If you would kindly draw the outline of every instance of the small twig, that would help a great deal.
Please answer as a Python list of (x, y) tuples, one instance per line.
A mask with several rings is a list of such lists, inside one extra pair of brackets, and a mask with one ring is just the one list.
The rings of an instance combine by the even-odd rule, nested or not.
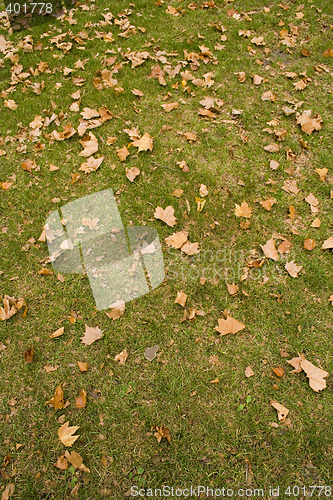
[(151, 161), (152, 163), (159, 167), (171, 169), (170, 170), (176, 171), (176, 170), (170, 167), (165, 165), (161, 165), (157, 163), (152, 160)]

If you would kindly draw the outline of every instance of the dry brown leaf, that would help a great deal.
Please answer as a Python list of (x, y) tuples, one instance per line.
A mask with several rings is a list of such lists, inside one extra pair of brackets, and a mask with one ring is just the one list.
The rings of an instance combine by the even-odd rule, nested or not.
[(260, 201), (261, 206), (267, 210), (268, 211), (270, 211), (271, 207), (278, 201), (274, 198), (272, 197), (265, 200)]
[(73, 435), (77, 430), (80, 426), (75, 426), (69, 427), (69, 421), (66, 421), (58, 430), (58, 435), (61, 442), (66, 446), (72, 446), (72, 445), (79, 437), (79, 435)]
[(57, 370), (59, 367), (59, 365), (53, 366), (49, 364), (47, 364), (44, 366), (44, 370), (48, 373), (50, 373)]
[(272, 238), (268, 240), (265, 245), (260, 245), (266, 257), (271, 259), (275, 261), (278, 261), (279, 259), (279, 255), (276, 249), (275, 244), (275, 240)]
[(195, 255), (199, 253), (200, 251), (198, 248), (199, 243), (198, 242), (194, 243), (188, 241), (181, 247), (181, 251), (186, 254), (189, 255)]
[(286, 361), (296, 368), (292, 371), (298, 373), (303, 370), (306, 374), (309, 379), (309, 384), (312, 389), (316, 392), (323, 390), (326, 386), (326, 381), (323, 379), (329, 375), (329, 373), (317, 367), (307, 360), (303, 354), (299, 354), (298, 358), (294, 358)]
[(312, 221), (311, 226), (311, 227), (318, 228), (321, 226), (321, 222), (319, 218), (316, 218)]
[(190, 142), (194, 142), (198, 140), (197, 136), (194, 134), (190, 132), (185, 132), (187, 133), (183, 133), (184, 137)]
[(238, 73), (238, 81), (242, 83), (246, 81), (246, 73), (243, 71), (242, 71)]
[(183, 161), (177, 161), (176, 163), (179, 167), (180, 168), (181, 168), (183, 172), (189, 172), (189, 168), (185, 161), (186, 160), (181, 160)]
[(201, 197), (206, 197), (208, 194), (208, 190), (206, 185), (202, 184), (201, 184), (199, 189), (199, 193)]
[(79, 141), (81, 145), (82, 145), (84, 149), (78, 154), (81, 156), (88, 157), (98, 151), (98, 141), (94, 134), (92, 132), (88, 132), (88, 134), (81, 139)]
[(149, 133), (146, 132), (141, 138), (134, 141), (133, 141), (132, 145), (136, 147), (138, 147), (138, 152), (142, 151), (146, 151), (149, 149), (151, 152), (153, 148), (153, 140)]
[(117, 302), (111, 305), (110, 307), (110, 311), (105, 313), (108, 317), (113, 319), (114, 320), (118, 319), (124, 314), (125, 310), (125, 302), (123, 301), (117, 301)]
[(324, 182), (325, 182), (328, 171), (328, 169), (326, 168), (316, 168), (315, 170), (318, 175), (320, 176), (320, 180)]
[(174, 208), (171, 206), (167, 206), (166, 209), (162, 209), (162, 208), (158, 206), (155, 211), (154, 216), (157, 219), (159, 219), (166, 223), (167, 225), (172, 227), (176, 225), (177, 223), (177, 218), (175, 218), (174, 213)]
[(323, 54), (325, 58), (332, 57), (333, 57), (333, 49), (331, 48), (330, 48), (326, 50)]
[(296, 194), (300, 191), (298, 187), (297, 186), (297, 181), (296, 179), (290, 180), (292, 179), (287, 179), (284, 181), (284, 185), (280, 188), (283, 190), (288, 193), (291, 193)]
[(85, 333), (83, 337), (81, 337), (81, 341), (86, 345), (90, 345), (97, 340), (103, 337), (102, 331), (97, 327), (90, 327), (86, 325), (85, 326)]
[(331, 295), (330, 296), (328, 300), (330, 301), (328, 302), (331, 302), (332, 307), (333, 305), (333, 294)]
[(297, 82), (293, 83), (293, 87), (294, 86), (296, 90), (304, 90), (307, 86), (307, 85), (303, 79), (302, 79)]
[(12, 495), (14, 494), (15, 488), (15, 484), (13, 483), (8, 483), (2, 493), (1, 500), (9, 500)]
[(64, 331), (64, 327), (62, 327), (58, 329), (57, 330), (50, 334), (49, 335), (50, 338), (56, 338), (62, 335), (63, 335)]
[(127, 348), (120, 353), (115, 356), (114, 360), (119, 362), (119, 366), (124, 365), (128, 357)]
[(87, 394), (85, 390), (83, 389), (81, 389), (81, 390), (78, 397), (76, 398), (75, 399), (75, 406), (81, 408), (85, 408), (86, 406), (86, 398)]
[(239, 217), (251, 218), (252, 214), (252, 209), (245, 200), (244, 200), (240, 206), (236, 204), (235, 205), (235, 214), (238, 218)]
[(4, 100), (4, 105), (8, 108), (12, 110), (16, 110), (17, 109), (17, 105), (14, 100), (8, 99), (10, 100)]
[(333, 236), (331, 236), (326, 240), (324, 241), (321, 247), (321, 249), (329, 249), (333, 248)]
[(266, 101), (270, 101), (275, 102), (276, 96), (270, 91), (265, 91), (261, 96), (261, 100)]
[(257, 74), (253, 74), (255, 75), (252, 75), (253, 84), (256, 85), (260, 85), (264, 79), (264, 78)]
[(77, 363), (80, 371), (82, 372), (86, 372), (88, 369), (88, 363), (86, 362), (82, 362), (78, 361)]
[(273, 144), (270, 144), (266, 146), (264, 146), (264, 150), (271, 153), (274, 153), (279, 151), (279, 145), (275, 143), (271, 143)]
[(127, 156), (130, 154), (126, 146), (123, 146), (125, 147), (116, 150), (116, 153), (118, 157), (121, 161), (125, 161)]
[(294, 277), (294, 278), (298, 276), (299, 271), (304, 267), (302, 266), (297, 266), (295, 262), (292, 260), (285, 265), (285, 269), (286, 269), (290, 276)]
[(130, 182), (133, 182), (136, 177), (140, 174), (140, 169), (136, 167), (129, 168), (131, 169), (126, 168), (126, 176)]
[(228, 294), (229, 293), (231, 295), (236, 295), (239, 290), (239, 286), (234, 283), (231, 284), (227, 283)]
[(247, 378), (251, 378), (250, 377), (255, 375), (251, 367), (252, 366), (247, 366), (245, 370), (245, 375)]
[(187, 299), (187, 295), (184, 293), (180, 291), (177, 291), (177, 295), (175, 301), (175, 302), (183, 307), (185, 307), (185, 304)]
[(283, 367), (279, 366), (277, 367), (273, 367), (272, 369), (275, 375), (280, 378), (283, 377), (284, 373), (284, 371)]
[(31, 363), (33, 361), (34, 349), (30, 347), (24, 352), (24, 358), (27, 363)]
[(100, 166), (104, 159), (104, 156), (102, 156), (98, 158), (93, 158), (92, 156), (88, 158), (87, 162), (85, 162), (80, 166), (79, 170), (84, 172), (87, 174), (93, 171), (96, 171)]
[(175, 189), (172, 193), (172, 195), (178, 198), (181, 197), (184, 192), (182, 189)]
[(276, 170), (279, 166), (279, 163), (276, 161), (275, 160), (271, 160), (270, 163), (270, 167), (272, 170)]
[(271, 401), (271, 406), (273, 406), (278, 412), (278, 418), (280, 422), (285, 422), (286, 418), (289, 413), (289, 411), (288, 409), (277, 402), (275, 401)]
[(172, 102), (174, 103), (170, 103), (162, 104), (161, 107), (163, 107), (166, 112), (169, 112), (174, 109), (177, 109), (179, 106), (178, 102)]
[(64, 406), (63, 392), (61, 386), (61, 384), (59, 384), (55, 390), (54, 396), (48, 401), (44, 404), (46, 404), (53, 406), (56, 409), (62, 409)]
[(158, 443), (160, 443), (162, 439), (163, 438), (167, 439), (170, 445), (171, 443), (171, 439), (169, 430), (166, 427), (162, 426), (161, 427), (155, 426), (156, 431), (154, 434), (154, 435), (157, 439)]
[(285, 240), (279, 245), (278, 250), (278, 252), (281, 254), (290, 253), (290, 250), (292, 246), (292, 243), (290, 241), (286, 240)]
[(0, 305), (0, 320), (4, 321), (8, 319), (14, 315), (19, 310), (24, 306), (25, 308), (24, 312), (22, 316), (22, 317), (26, 317), (27, 310), (27, 306), (25, 300), (21, 298), (16, 299), (7, 295), (4, 295), (3, 302), (4, 306), (3, 309)]
[(58, 457), (56, 463), (54, 464), (53, 465), (59, 469), (62, 470), (66, 470), (68, 467), (68, 462), (64, 455), (62, 455)]
[(174, 233), (170, 236), (165, 238), (167, 245), (177, 249), (182, 247), (187, 240), (188, 235), (188, 231), (182, 231)]
[(306, 239), (304, 242), (304, 248), (308, 250), (313, 250), (315, 248), (316, 244), (314, 240), (312, 239)]
[(245, 325), (243, 324), (237, 320), (229, 316), (228, 315), (226, 319), (219, 318), (218, 321), (218, 326), (214, 328), (217, 331), (222, 335), (226, 335), (230, 333), (236, 334), (240, 331), (245, 328)]
[(73, 451), (70, 454), (66, 449), (65, 454), (65, 458), (70, 462), (73, 467), (84, 471), (89, 473), (91, 471), (83, 464), (83, 460), (82, 458), (77, 452)]

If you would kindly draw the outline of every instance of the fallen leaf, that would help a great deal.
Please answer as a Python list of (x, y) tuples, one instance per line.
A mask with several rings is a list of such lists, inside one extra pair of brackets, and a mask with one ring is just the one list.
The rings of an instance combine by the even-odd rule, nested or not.
[(185, 161), (186, 160), (181, 160), (183, 161), (177, 161), (176, 163), (179, 167), (180, 168), (181, 168), (183, 172), (189, 172), (190, 169), (189, 168)]
[(286, 240), (285, 240), (279, 245), (278, 250), (278, 252), (281, 254), (290, 253), (290, 248), (292, 247), (292, 243), (290, 241)]
[(47, 364), (44, 366), (44, 370), (48, 373), (50, 373), (57, 370), (59, 367), (59, 365), (55, 366), (49, 365), (51, 364)]
[(114, 360), (119, 362), (119, 366), (124, 365), (128, 357), (128, 354), (126, 349), (120, 353), (115, 356)]
[(275, 102), (276, 97), (275, 96), (271, 91), (265, 91), (261, 96), (261, 100), (266, 101), (270, 101)]
[(333, 57), (333, 49), (331, 48), (330, 48), (326, 50), (323, 54), (325, 58), (332, 57)]
[(321, 226), (321, 222), (319, 218), (316, 218), (312, 221), (311, 226), (312, 227), (319, 228)]
[(302, 266), (297, 266), (295, 262), (292, 260), (285, 265), (285, 269), (286, 269), (290, 276), (294, 277), (294, 278), (298, 276), (299, 271), (304, 267)]
[(111, 305), (110, 307), (110, 311), (105, 313), (108, 317), (113, 319), (114, 320), (118, 319), (124, 314), (125, 310), (125, 302), (123, 301), (117, 301), (117, 302)]
[(78, 397), (76, 398), (75, 399), (75, 406), (81, 408), (85, 408), (86, 406), (86, 398), (87, 394), (85, 390), (83, 389), (81, 389), (81, 390)]
[(245, 376), (248, 378), (255, 375), (251, 367), (252, 366), (247, 366), (245, 370)]
[(80, 144), (85, 148), (78, 154), (81, 156), (88, 157), (98, 151), (98, 141), (94, 134), (92, 132), (88, 132), (88, 134), (79, 140)]
[(8, 108), (12, 110), (16, 110), (17, 109), (17, 105), (14, 100), (8, 99), (10, 100), (4, 100), (4, 105)]
[(243, 71), (242, 71), (238, 73), (238, 81), (242, 83), (246, 81), (246, 73)]
[(293, 87), (294, 86), (296, 90), (304, 90), (307, 86), (307, 85), (303, 79), (302, 79), (297, 82), (293, 83)]
[(148, 361), (152, 361), (155, 359), (157, 352), (159, 348), (159, 346), (157, 345), (154, 346), (150, 348), (147, 348), (145, 352), (144, 351), (144, 356)]
[(272, 368), (273, 371), (276, 376), (280, 378), (284, 375), (284, 369), (280, 366)]
[(321, 249), (329, 249), (333, 248), (333, 236), (331, 236), (326, 240), (324, 241), (321, 247)]
[(166, 427), (162, 426), (161, 427), (155, 426), (156, 431), (154, 434), (154, 435), (157, 439), (158, 443), (160, 443), (162, 439), (163, 438), (167, 439), (170, 445), (171, 443), (171, 439), (169, 430)]
[(307, 239), (304, 241), (304, 245), (303, 245), (305, 249), (309, 250), (313, 250), (315, 248), (316, 244), (314, 240), (312, 239)]
[(231, 295), (235, 295), (239, 290), (239, 286), (234, 283), (231, 284), (227, 283), (228, 294), (229, 293)]
[(200, 251), (198, 248), (199, 243), (198, 242), (194, 243), (187, 241), (181, 248), (181, 252), (182, 252), (188, 255), (195, 255), (199, 253)]
[(174, 233), (170, 236), (165, 238), (167, 245), (177, 249), (182, 247), (187, 240), (188, 235), (188, 231), (182, 231)]
[(260, 85), (264, 79), (264, 78), (257, 74), (253, 74), (255, 75), (252, 75), (253, 84), (256, 85)]
[(69, 421), (66, 421), (58, 430), (58, 435), (61, 442), (66, 446), (72, 446), (72, 444), (80, 437), (77, 435), (73, 435), (77, 430), (80, 426), (75, 426), (69, 427)]
[(202, 184), (201, 184), (199, 189), (199, 193), (201, 197), (204, 197), (208, 195), (208, 190), (206, 185)]
[(190, 132), (187, 132), (183, 134), (186, 139), (190, 142), (194, 142), (198, 140), (197, 136), (194, 134)]
[(175, 189), (172, 193), (172, 195), (178, 198), (181, 197), (184, 192), (182, 189)]
[(130, 154), (126, 146), (123, 146), (125, 147), (116, 150), (116, 153), (118, 157), (121, 161), (125, 161), (127, 156)]
[(28, 348), (24, 353), (24, 358), (27, 363), (31, 363), (33, 360), (34, 349), (32, 348)]
[(325, 182), (328, 171), (328, 169), (326, 168), (321, 168), (323, 169), (317, 168), (315, 169), (316, 173), (320, 176), (320, 180), (324, 182)]
[(88, 363), (86, 362), (82, 362), (78, 361), (77, 363), (80, 371), (82, 372), (86, 372), (88, 369)]
[(280, 149), (278, 144), (274, 143), (270, 144), (266, 146), (264, 146), (264, 150), (268, 152), (273, 153), (280, 151), (278, 150)]
[(279, 255), (275, 247), (275, 240), (272, 238), (268, 240), (265, 245), (260, 245), (264, 253), (267, 258), (271, 258), (272, 260), (277, 261), (279, 260)]
[(77, 469), (82, 470), (89, 473), (91, 471), (83, 464), (83, 460), (82, 458), (77, 452), (73, 451), (70, 454), (66, 449), (65, 454), (65, 458), (70, 462), (73, 467)]
[(174, 103), (170, 103), (162, 104), (161, 107), (163, 107), (166, 112), (169, 112), (174, 109), (177, 109), (179, 106), (178, 102), (172, 102)]
[(54, 407), (56, 409), (62, 409), (64, 406), (63, 392), (61, 386), (61, 384), (59, 384), (55, 390), (54, 396), (48, 401), (44, 404), (47, 404)]
[(64, 327), (62, 327), (58, 329), (57, 330), (50, 334), (49, 335), (50, 338), (56, 338), (62, 335), (63, 335), (64, 331)]
[(285, 422), (286, 418), (289, 413), (289, 411), (288, 409), (277, 402), (275, 401), (271, 401), (271, 406), (273, 406), (278, 412), (278, 418), (280, 422)]
[(133, 146), (138, 147), (138, 152), (142, 151), (151, 150), (152, 152), (153, 146), (153, 140), (149, 133), (146, 132), (141, 138), (134, 141), (132, 143)]
[(185, 307), (185, 304), (187, 299), (187, 295), (184, 293), (180, 291), (177, 291), (177, 295), (175, 301), (175, 302), (183, 307)]
[(268, 211), (270, 211), (271, 207), (278, 201), (274, 198), (268, 198), (268, 199), (260, 201), (261, 206), (267, 210)]
[(96, 171), (100, 166), (104, 159), (104, 157), (102, 156), (98, 158), (93, 158), (92, 156), (88, 158), (87, 162), (85, 162), (80, 166), (79, 170), (84, 172), (87, 174), (93, 171)]
[(329, 299), (329, 303), (330, 301), (332, 306), (333, 306), (333, 294), (329, 297), (328, 301)]
[(240, 322), (237, 320), (229, 316), (226, 317), (228, 318), (224, 319), (219, 318), (218, 321), (218, 326), (214, 328), (217, 331), (222, 335), (226, 335), (230, 333), (236, 334), (240, 331), (245, 328), (245, 325)]
[(136, 167), (133, 167), (129, 169), (126, 168), (126, 177), (131, 181), (129, 182), (133, 182), (136, 177), (140, 174), (140, 169)]
[(244, 200), (240, 206), (236, 204), (235, 205), (235, 214), (238, 218), (239, 217), (251, 218), (252, 214), (252, 209), (245, 200)]
[(279, 166), (279, 163), (276, 161), (275, 160), (271, 160), (270, 163), (270, 167), (272, 170), (276, 170)]
[(68, 467), (68, 462), (64, 455), (62, 455), (58, 457), (56, 463), (55, 462), (54, 466), (61, 470), (66, 470)]
[(155, 219), (159, 219), (166, 223), (167, 225), (172, 227), (177, 224), (177, 218), (174, 217), (174, 209), (172, 206), (168, 206), (163, 210), (161, 207), (157, 206), (154, 215)]
[(37, 271), (37, 274), (44, 275), (52, 275), (53, 273), (53, 271), (46, 268), (42, 268), (41, 270)]
[(86, 325), (85, 326), (85, 333), (83, 337), (81, 337), (81, 341), (86, 345), (90, 345), (97, 340), (103, 337), (102, 331), (97, 327), (90, 327)]
[(6, 487), (5, 488), (2, 493), (1, 500), (9, 500), (12, 495), (14, 494), (15, 488), (15, 484), (13, 483), (8, 483)]

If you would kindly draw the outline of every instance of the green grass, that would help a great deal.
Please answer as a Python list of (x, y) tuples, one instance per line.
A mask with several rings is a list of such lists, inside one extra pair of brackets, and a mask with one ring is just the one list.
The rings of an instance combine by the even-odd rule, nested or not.
[[(77, 484), (79, 499), (123, 498), (134, 484), (144, 488), (203, 486), (234, 488), (262, 488), (268, 500), (270, 485), (281, 487), (280, 498), (291, 498), (283, 490), (289, 486), (330, 485), (332, 478), (332, 375), (327, 378), (327, 388), (317, 393), (310, 388), (304, 372), (294, 375), (279, 350), (287, 350), (291, 358), (302, 352), (309, 361), (332, 374), (332, 337), (333, 309), (328, 299), (333, 294), (332, 252), (320, 247), (332, 233), (332, 124), (331, 59), (322, 55), (331, 46), (332, 9), (327, 1), (290, 2), (286, 11), (275, 2), (216, 1), (216, 7), (190, 10), (187, 2), (169, 2), (185, 11), (176, 17), (165, 13), (168, 3), (136, 1), (135, 6), (122, 2), (98, 0), (73, 7), (74, 25), (60, 19), (19, 32), (0, 24), (0, 34), (12, 43), (28, 78), (11, 87), (11, 60), (0, 52), (0, 151), (0, 182), (13, 182), (9, 190), (0, 189), (0, 296), (24, 297), (29, 309), (24, 319), (21, 311), (0, 325), (1, 365), (0, 462), (9, 454), (12, 461), (2, 469), (2, 492), (8, 483), (15, 483), (14, 499), (67, 499)], [(47, 216), (70, 201), (112, 187), (124, 225), (147, 225), (157, 229), (163, 249), (167, 278), (150, 294), (126, 304), (125, 314), (114, 322), (97, 309), (86, 276), (66, 275), (63, 284), (56, 277), (37, 274), (48, 255), (47, 244), (38, 240)], [(115, 117), (94, 130), (104, 162), (98, 170), (87, 175), (78, 170), (83, 161), (78, 135), (51, 144), (46, 135), (70, 123), (77, 128), (81, 114), (70, 111), (71, 94), (81, 88), (80, 110), (107, 106)], [(165, 74), (166, 87), (150, 76), (152, 66), (165, 64), (153, 59), (161, 50), (172, 68), (181, 60), (181, 71), (189, 70), (198, 79), (211, 70), (216, 84), (205, 89), (188, 82), (190, 93), (184, 90), (180, 73), (172, 78)], [(56, 459), (66, 451), (56, 432), (64, 420), (78, 426), (79, 438), (71, 448), (78, 452), (91, 473), (54, 467)], [(277, 262), (267, 259), (261, 268), (250, 268), (248, 279), (241, 279), (252, 250), (262, 257), (261, 246), (275, 234), (292, 241), (291, 251)], [(281, 109), (287, 100), (304, 101), (299, 111), (311, 109), (323, 118), (323, 129), (308, 136), (301, 131), (294, 114), (286, 118)], [(133, 126), (155, 138), (153, 151), (137, 153), (133, 145), (125, 162), (120, 162), (115, 151), (131, 142), (123, 129)], [(108, 68), (103, 59), (114, 56), (123, 64), (113, 76), (125, 91), (117, 95), (113, 89), (96, 90), (92, 83), (97, 71)], [(179, 230), (188, 230), (190, 242), (199, 242), (200, 255), (190, 257), (165, 245), (164, 238)], [(225, 310), (247, 327), (236, 335), (219, 336), (214, 328)], [(64, 116), (58, 127), (54, 122), (35, 139), (28, 135), (34, 116), (50, 117), (53, 111)], [(218, 64), (202, 62), (197, 70), (186, 63), (184, 52), (199, 52), (201, 44), (211, 49)], [(128, 17), (131, 25), (144, 28), (123, 38), (119, 26), (99, 24), (108, 10), (117, 19)], [(277, 117), (277, 130), (288, 130), (278, 153), (267, 153), (262, 147), (275, 141), (266, 123)], [(183, 309), (174, 302), (178, 289), (188, 294), (186, 308), (204, 309), (205, 316), (182, 322)], [(201, 117), (198, 113), (205, 95), (225, 101), (215, 119)], [(173, 229), (154, 218), (155, 207), (173, 205), (178, 223)], [(301, 28), (294, 48), (280, 44), (279, 32), (291, 23)], [(253, 211), (248, 229), (243, 229), (233, 210), (245, 199)], [(104, 337), (89, 347), (81, 343), (85, 324), (103, 329)], [(294, 90), (293, 81), (282, 74), (286, 71), (305, 72), (311, 80), (303, 91)], [(67, 407), (58, 411), (45, 405), (61, 382)], [(124, 56), (129, 51), (148, 51), (152, 57), (134, 69)], [(311, 192), (319, 201), (320, 228), (310, 227), (314, 217), (305, 198)], [(44, 45), (42, 51), (23, 52), (18, 43), (29, 34)], [(291, 425), (280, 423), (270, 403), (274, 399), (288, 408)], [(73, 48), (65, 55), (49, 39), (64, 31)], [(206, 184), (209, 191), (203, 211), (197, 213), (196, 204), (200, 184)], [(172, 443), (155, 439), (152, 426), (167, 426)], [(303, 268), (296, 279), (289, 276), (283, 266), (292, 259)], [(150, 363), (142, 356), (147, 347), (159, 344), (159, 357)], [(299, 194), (293, 195), (281, 189), (286, 179), (297, 179)], [(83, 387), (87, 392), (87, 408), (75, 408), (75, 399)], [(25, 159), (35, 160), (40, 170), (29, 173), (20, 166)], [(85, 67), (65, 77), (63, 68), (73, 68), (77, 59), (86, 60)], [(82, 51), (72, 37), (84, 30), (89, 37)], [(141, 174), (130, 184), (124, 168), (139, 167)], [(124, 366), (118, 366), (113, 357), (126, 348), (129, 356)], [(270, 196), (278, 200), (268, 213), (259, 203)], [(228, 40), (223, 41), (211, 22), (222, 22)], [(48, 62), (50, 73), (32, 74), (41, 61)], [(179, 101), (179, 108), (166, 114), (160, 104)], [(199, 140), (191, 144), (176, 131), (195, 133)], [(261, 94), (270, 89), (276, 96), (275, 102), (261, 101)], [(35, 349), (33, 363), (26, 363), (23, 354), (28, 347)], [(115, 41), (107, 44), (96, 32), (112, 32)], [(229, 296), (226, 282), (239, 284), (237, 296)], [(33, 92), (27, 82), (46, 85), (39, 96)], [(304, 239), (313, 238), (317, 244), (312, 251), (304, 250)], [(255, 87), (250, 75), (256, 73), (268, 80)], [(328, 168), (326, 182), (321, 182), (315, 168)], [(264, 36), (266, 46), (254, 46), (252, 36)], [(175, 162), (185, 159), (191, 170), (183, 173)], [(49, 334), (64, 325), (65, 334), (50, 340)], [(81, 374), (76, 361), (88, 361), (89, 371)], [(282, 365), (285, 375), (278, 380), (271, 368)], [(73, 309), (82, 318), (71, 324), (68, 317)], [(72, 83), (73, 76), (87, 79), (80, 88)], [(7, 109), (4, 99), (14, 99), (17, 110)], [(232, 8), (243, 15), (238, 20), (226, 14)], [(246, 379), (244, 370), (249, 364), (256, 375)], [(104, 144), (109, 135), (118, 137), (112, 147)], [(272, 158), (281, 164), (274, 172), (268, 165)], [(238, 82), (236, 73), (246, 71), (246, 82)], [(297, 212), (291, 223), (288, 217), (290, 204)], [(238, 30), (251, 30), (250, 38), (240, 37)], [(179, 199), (171, 194), (177, 187), (185, 192)], [(132, 88), (144, 91), (144, 97), (134, 97)], [(211, 355), (219, 356), (220, 366), (210, 363)], [(44, 365), (58, 366), (57, 370), (47, 374)], [(30, 238), (36, 238), (28, 250), (21, 250)], [(295, 155), (295, 161), (286, 159), (288, 147)], [(77, 182), (71, 184), (73, 172), (82, 174)], [(231, 113), (234, 108), (243, 110), (238, 119)], [(304, 47), (312, 53), (307, 58), (300, 54)], [(299, 139), (308, 140), (308, 149), (303, 149)], [(221, 50), (213, 49), (218, 42), (226, 46)], [(201, 276), (208, 278), (204, 286), (198, 282)], [(60, 169), (50, 173), (50, 162)], [(36, 152), (37, 141), (46, 147)], [(251, 57), (248, 45), (257, 51)], [(300, 9), (305, 17), (295, 18)]]

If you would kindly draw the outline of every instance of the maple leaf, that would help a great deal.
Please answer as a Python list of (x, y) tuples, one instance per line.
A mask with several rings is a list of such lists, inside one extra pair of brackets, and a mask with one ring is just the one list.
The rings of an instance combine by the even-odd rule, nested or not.
[(88, 157), (98, 151), (98, 141), (94, 134), (92, 132), (88, 132), (88, 134), (80, 140), (79, 139), (80, 144), (85, 148), (78, 154), (81, 156)]
[(198, 242), (194, 243), (188, 241), (181, 247), (181, 251), (186, 254), (189, 255), (195, 255), (199, 253), (200, 251), (198, 248), (199, 243)]
[(172, 206), (168, 206), (163, 210), (161, 207), (157, 206), (154, 215), (155, 219), (159, 219), (166, 223), (167, 225), (172, 227), (177, 224), (177, 218), (174, 217), (174, 209)]
[(235, 205), (235, 214), (238, 218), (239, 217), (251, 218), (252, 214), (252, 209), (245, 200), (244, 200), (240, 206), (236, 204)]
[(187, 299), (187, 295), (184, 293), (180, 291), (177, 291), (177, 295), (175, 301), (175, 302), (183, 307), (185, 307), (185, 304)]
[(87, 162), (83, 163), (80, 167), (79, 169), (87, 174), (93, 171), (96, 171), (100, 166), (104, 159), (104, 156), (102, 156), (98, 158), (93, 158), (92, 156), (88, 158)]
[(62, 409), (64, 406), (63, 392), (61, 386), (61, 384), (59, 384), (55, 390), (54, 396), (48, 401), (44, 404), (48, 404), (52, 406), (56, 409)]
[(86, 325), (85, 326), (85, 333), (83, 337), (81, 337), (81, 341), (86, 345), (90, 345), (97, 340), (103, 337), (102, 331), (97, 327), (90, 327)]
[(179, 106), (178, 102), (175, 102), (171, 103), (161, 104), (161, 108), (162, 106), (166, 112), (169, 112), (174, 109), (177, 109)]
[(126, 169), (126, 177), (131, 181), (129, 182), (133, 182), (136, 177), (140, 174), (140, 169), (136, 167), (133, 167), (129, 169)]
[(72, 446), (72, 445), (79, 437), (79, 435), (73, 435), (79, 428), (79, 426), (75, 426), (69, 427), (69, 421), (66, 421), (58, 430), (58, 435), (61, 442), (66, 446)]
[(284, 422), (285, 422), (286, 418), (289, 413), (289, 411), (287, 408), (275, 401), (271, 401), (271, 406), (275, 408), (278, 412), (278, 417), (279, 421)]
[(290, 364), (296, 369), (292, 372), (300, 373), (303, 369), (309, 379), (309, 384), (312, 389), (316, 392), (323, 390), (326, 386), (326, 381), (323, 379), (329, 375), (329, 373), (317, 367), (307, 360), (305, 358), (304, 354), (299, 354), (298, 352), (298, 357), (286, 361)]
[(324, 241), (321, 247), (321, 249), (329, 249), (333, 248), (333, 236), (331, 236), (326, 240)]
[(288, 271), (289, 275), (293, 277), (297, 277), (299, 272), (303, 267), (304, 266), (297, 266), (295, 262), (292, 260), (285, 265), (285, 269)]
[(83, 460), (81, 456), (77, 452), (73, 451), (70, 454), (67, 449), (65, 452), (65, 459), (66, 459), (70, 462), (73, 467), (77, 469), (82, 470), (89, 473), (91, 471), (83, 464)]
[(260, 201), (261, 206), (267, 210), (268, 211), (270, 211), (271, 207), (278, 201), (273, 197), (268, 199)]
[(172, 246), (172, 247), (177, 249), (182, 247), (187, 240), (188, 235), (188, 231), (180, 231), (175, 233), (174, 233), (170, 236), (166, 237), (165, 240), (168, 246)]
[(296, 90), (304, 90), (307, 86), (307, 85), (303, 79), (302, 79), (297, 82), (293, 83), (293, 87), (294, 86)]
[(126, 134), (128, 134), (131, 140), (133, 141), (137, 139), (140, 139), (140, 133), (138, 127), (134, 127), (134, 125), (131, 129), (127, 129), (127, 128), (123, 130)]
[(87, 394), (85, 390), (83, 389), (81, 389), (81, 390), (78, 397), (76, 398), (75, 399), (75, 406), (79, 408), (85, 408), (86, 406), (86, 398)]
[(114, 360), (119, 362), (119, 366), (124, 365), (128, 357), (127, 348), (120, 353), (115, 356)]
[(125, 302), (123, 301), (117, 301), (117, 302), (111, 305), (110, 308), (111, 309), (109, 312), (105, 312), (106, 315), (114, 320), (118, 319), (124, 314), (125, 310)]
[(118, 157), (121, 161), (125, 161), (127, 156), (130, 154), (126, 146), (123, 146), (125, 147), (116, 150), (116, 153)]
[(136, 147), (138, 147), (138, 152), (143, 151), (149, 150), (152, 151), (153, 147), (153, 140), (149, 133), (146, 132), (141, 138), (134, 141), (133, 141), (132, 145)]
[(236, 334), (240, 331), (245, 328), (245, 325), (243, 324), (237, 320), (229, 316), (228, 315), (226, 319), (219, 318), (218, 321), (218, 326), (214, 328), (217, 331), (222, 335), (226, 335), (230, 333)]
[(274, 259), (272, 260), (277, 261), (279, 260), (279, 256), (277, 251), (275, 247), (275, 240), (272, 238), (268, 240), (265, 245), (260, 245), (266, 257), (269, 258)]

